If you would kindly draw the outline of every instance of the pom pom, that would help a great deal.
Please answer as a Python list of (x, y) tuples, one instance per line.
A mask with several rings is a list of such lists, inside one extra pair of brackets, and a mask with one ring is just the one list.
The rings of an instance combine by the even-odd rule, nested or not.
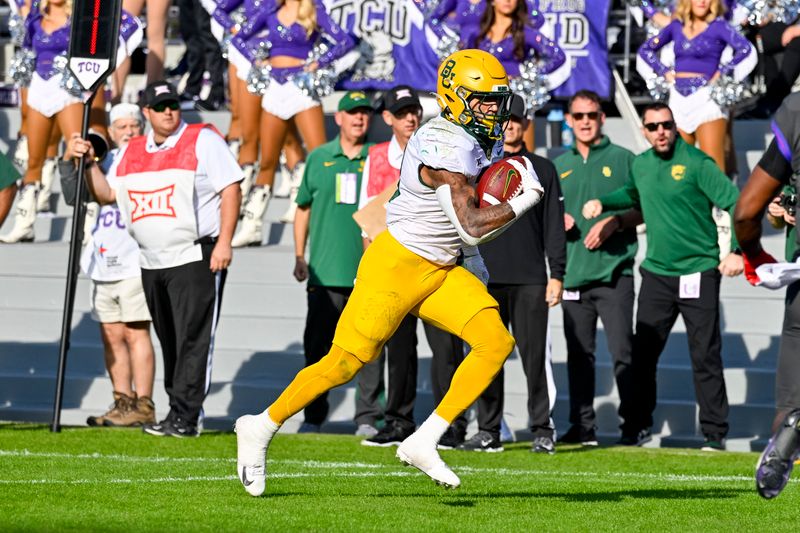
[(271, 67), (268, 63), (261, 65), (252, 65), (247, 75), (246, 86), (248, 92), (258, 95), (264, 95), (270, 83), (271, 77)]
[(670, 89), (670, 85), (664, 76), (655, 76), (646, 80), (646, 84), (652, 98), (657, 101), (665, 101), (669, 95)]
[(8, 23), (8, 27), (11, 38), (11, 43), (16, 46), (22, 46), (26, 33), (26, 29), (23, 17), (17, 13), (13, 13), (9, 16)]
[(83, 88), (68, 67), (68, 60), (66, 54), (58, 54), (53, 60), (53, 68), (57, 75), (61, 75), (60, 87), (73, 97), (82, 97), (83, 92)]
[(520, 75), (510, 81), (509, 86), (512, 92), (521, 96), (525, 103), (525, 111), (526, 115), (529, 119), (533, 118), (535, 111), (539, 109), (550, 100), (550, 95), (547, 88), (545, 75), (540, 74), (537, 66), (535, 60), (530, 59), (520, 64)]
[(27, 87), (30, 83), (35, 67), (36, 56), (33, 51), (25, 48), (21, 48), (15, 52), (15, 54), (9, 65), (8, 71), (9, 75), (18, 87)]
[(743, 85), (732, 78), (728, 76), (720, 76), (716, 81), (711, 84), (711, 99), (721, 107), (725, 108), (733, 106), (744, 99), (747, 94)]
[(330, 69), (324, 68), (320, 68), (313, 72), (301, 72), (293, 76), (292, 80), (301, 91), (305, 95), (317, 100), (332, 93), (336, 82), (336, 76)]
[(454, 53), (459, 49), (459, 38), (455, 35), (451, 34), (448, 32), (438, 41), (436, 48), (436, 52), (439, 59), (442, 60)]

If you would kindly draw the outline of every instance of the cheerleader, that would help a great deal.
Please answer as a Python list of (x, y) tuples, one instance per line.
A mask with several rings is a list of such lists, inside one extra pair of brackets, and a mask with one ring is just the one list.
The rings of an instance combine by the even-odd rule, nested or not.
[[(308, 89), (309, 85), (320, 83), (332, 83), (331, 79), (324, 81), (323, 74), (337, 60), (354, 47), (354, 40), (330, 19), (321, 0), (270, 0), (263, 4), (256, 16), (243, 25), (242, 29), (232, 38), (231, 43), (249, 62), (270, 69), (269, 80), (261, 98), (262, 115), (260, 121), (262, 155), (256, 183), (244, 207), (240, 231), (233, 239), (232, 245), (236, 247), (262, 243), (262, 218), (268, 203), (282, 146), (294, 121), (308, 152), (325, 142), (324, 116), (318, 95)], [(244, 121), (246, 112), (242, 104), (243, 149), (248, 140)], [(248, 41), (251, 37), (261, 34), (261, 39)]]
[[(465, 47), (482, 49), (492, 54), (503, 64), (510, 80), (521, 76), (522, 70), (531, 68), (531, 61), (535, 61), (538, 74), (544, 76), (546, 88), (551, 91), (565, 82), (569, 76), (571, 67), (564, 52), (552, 41), (530, 25), (528, 15), (529, 3), (519, 0), (490, 0), (478, 24), (461, 30)], [(533, 121), (531, 121), (525, 133), (525, 141), (528, 149), (532, 151), (534, 147)], [(533, 95), (522, 93), (529, 111), (533, 111), (535, 106), (530, 100)]]
[[(679, 0), (676, 7), (675, 18), (659, 34), (647, 40), (639, 50), (639, 56), (657, 76), (662, 76), (670, 85), (669, 100), (679, 132), (686, 142), (693, 145), (697, 142), (702, 150), (714, 159), (720, 168), (725, 169), (725, 156), (724, 141), (730, 113), (728, 108), (720, 106), (711, 97), (711, 84), (722, 76), (730, 76), (738, 81), (744, 79), (754, 67), (757, 59), (752, 45), (724, 19), (724, 6), (720, 0)], [(669, 43), (673, 43), (674, 68), (670, 68), (660, 60), (659, 51)], [(722, 63), (723, 52), (728, 45), (734, 51), (729, 62)]]
[[(28, 164), (17, 205), (14, 227), (10, 233), (0, 238), (0, 242), (33, 241), (37, 200), (42, 188), (42, 170), (55, 127), (66, 137), (81, 132), (83, 109), (80, 91), (70, 92), (62, 88), (63, 75), (68, 75), (66, 69), (66, 55), (71, 27), (72, 0), (34, 0), (25, 23), (26, 33), (23, 47), (31, 51), (35, 57), (35, 64), (27, 93), (28, 112), (26, 119), (26, 130), (28, 141)], [(94, 100), (90, 116), (91, 128), (98, 134), (107, 137), (104, 95), (101, 89)], [(121, 26), (121, 38), (135, 39), (136, 31), (141, 37), (141, 28), (133, 18)]]

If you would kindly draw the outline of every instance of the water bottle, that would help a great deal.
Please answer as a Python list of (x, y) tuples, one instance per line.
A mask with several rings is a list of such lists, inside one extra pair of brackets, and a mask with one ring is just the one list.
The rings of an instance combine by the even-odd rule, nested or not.
[(574, 143), (574, 131), (564, 119), (561, 128), (561, 143), (563, 147), (567, 148), (571, 148)]

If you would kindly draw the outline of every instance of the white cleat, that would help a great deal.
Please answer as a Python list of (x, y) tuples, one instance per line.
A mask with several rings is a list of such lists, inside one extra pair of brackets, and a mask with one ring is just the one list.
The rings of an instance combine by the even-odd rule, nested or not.
[(438, 453), (435, 442), (425, 442), (420, 436), (415, 433), (402, 442), (398, 447), (396, 455), (403, 463), (416, 468), (431, 478), (439, 485), (449, 488), (456, 488), (460, 486), (460, 479), (446, 464), (441, 458)]
[(252, 496), (260, 496), (265, 492), (266, 482), (266, 455), (269, 438), (268, 429), (262, 425), (254, 415), (245, 415), (237, 419), (234, 429), (237, 435), (237, 475), (247, 492)]

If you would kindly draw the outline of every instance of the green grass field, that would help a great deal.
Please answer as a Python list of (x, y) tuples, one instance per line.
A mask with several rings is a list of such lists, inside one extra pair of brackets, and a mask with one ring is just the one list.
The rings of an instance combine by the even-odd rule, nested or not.
[(554, 456), (533, 455), (526, 443), (510, 445), (505, 453), (443, 452), (443, 457), (461, 477), (463, 487), (452, 492), (441, 488), (417, 471), (403, 466), (394, 458), (394, 449), (363, 448), (355, 437), (330, 435), (277, 435), (269, 451), (267, 495), (259, 499), (246, 495), (235, 475), (235, 434), (211, 432), (192, 440), (152, 437), (135, 430), (71, 428), (52, 435), (44, 425), (0, 424), (0, 531), (126, 530), (131, 531), (360, 531), (621, 531), (797, 531), (800, 514), (800, 484), (794, 479), (779, 498), (765, 502), (754, 491), (753, 470), (758, 454), (704, 452), (679, 449), (633, 449), (610, 446), (589, 450), (561, 445)]

